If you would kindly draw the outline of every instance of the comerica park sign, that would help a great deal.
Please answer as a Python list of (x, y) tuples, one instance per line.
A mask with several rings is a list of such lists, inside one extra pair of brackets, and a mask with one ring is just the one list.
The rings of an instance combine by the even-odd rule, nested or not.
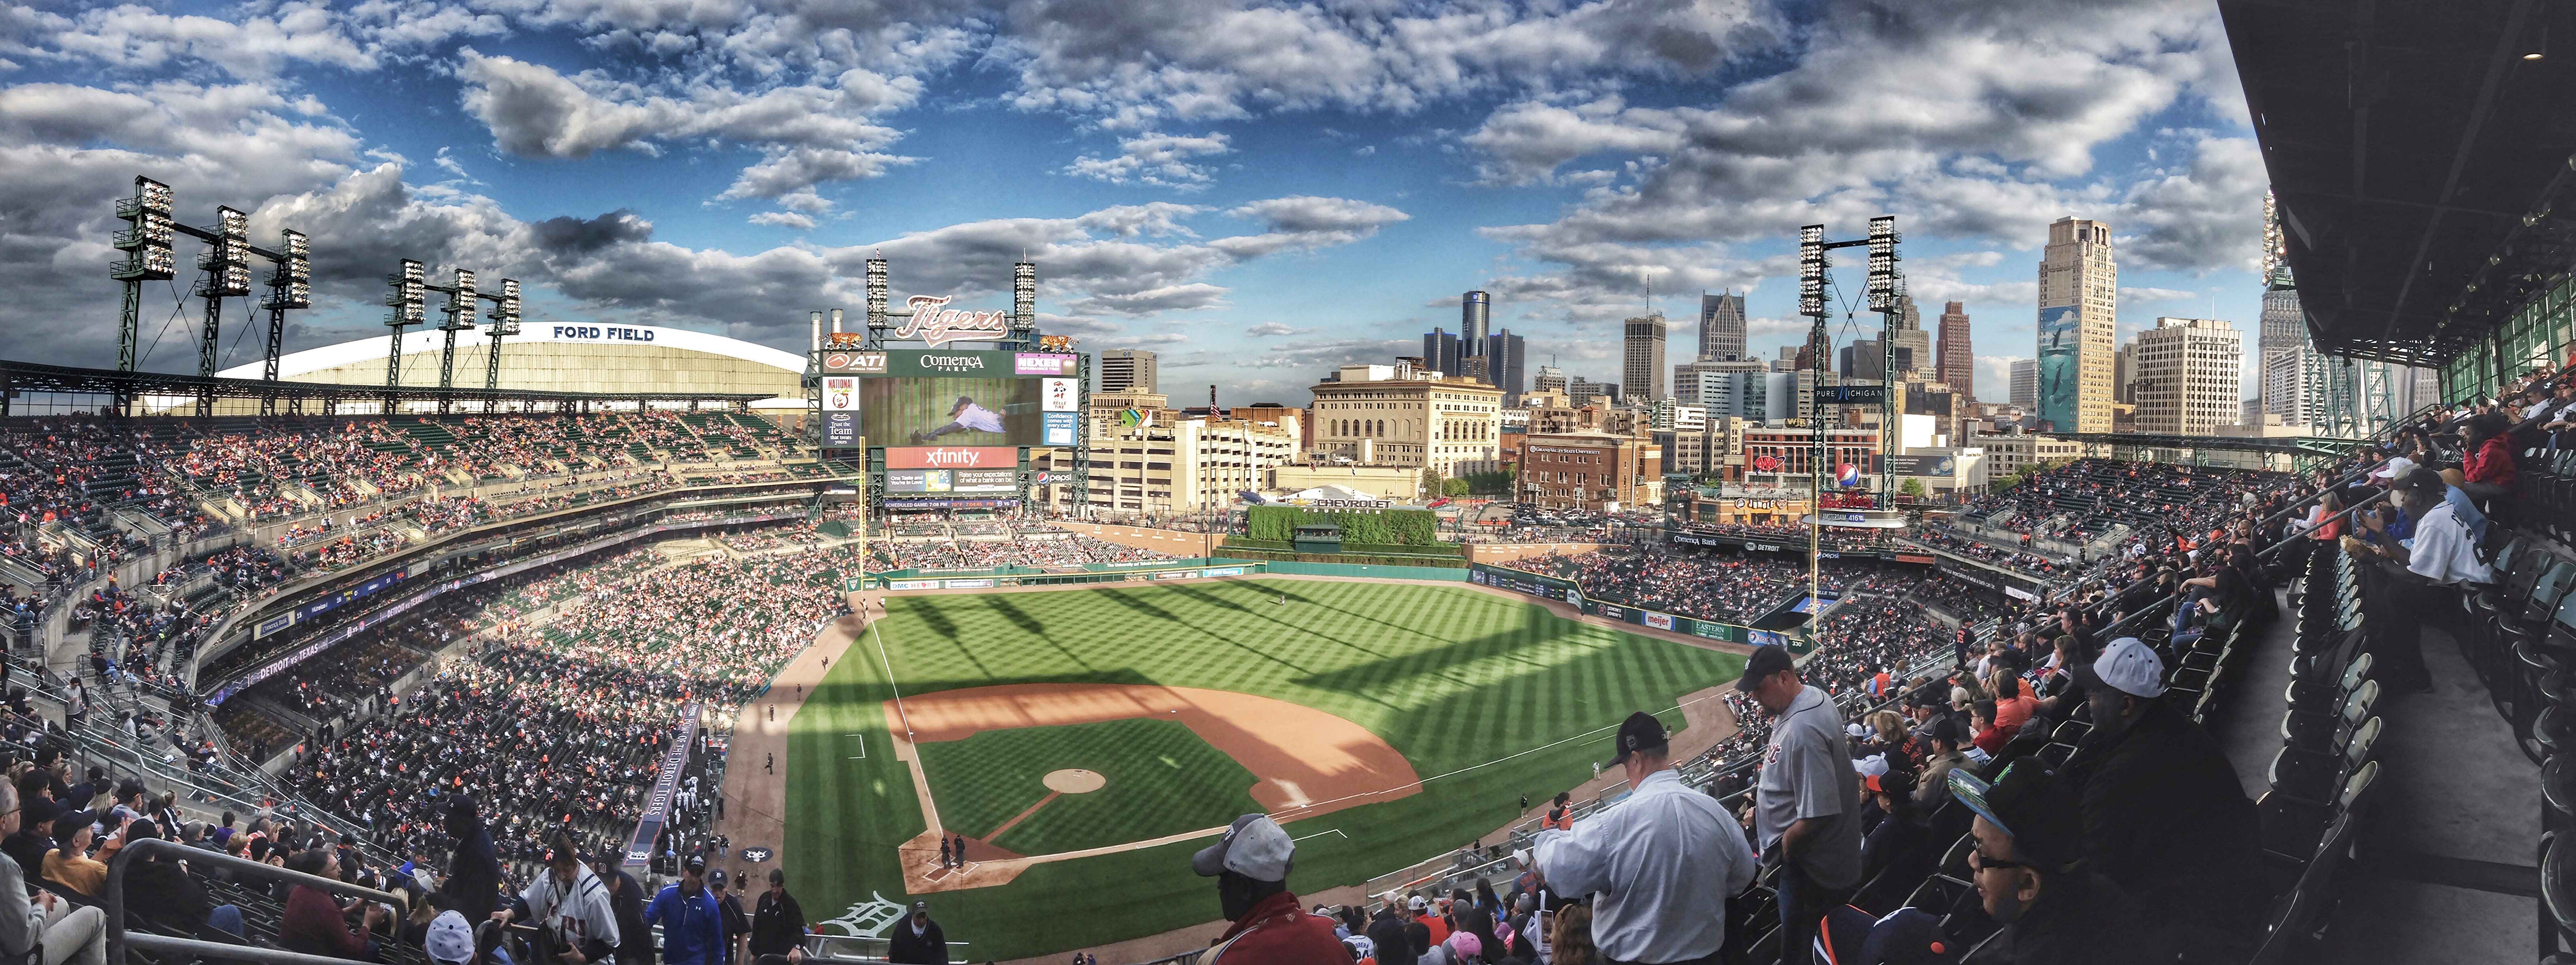
[(964, 310), (945, 308), (953, 296), (915, 295), (906, 300), (911, 313), (890, 335), (897, 340), (919, 339), (930, 346), (937, 347), (952, 341), (996, 341), (1007, 335), (1014, 316), (1011, 312), (1002, 310)]

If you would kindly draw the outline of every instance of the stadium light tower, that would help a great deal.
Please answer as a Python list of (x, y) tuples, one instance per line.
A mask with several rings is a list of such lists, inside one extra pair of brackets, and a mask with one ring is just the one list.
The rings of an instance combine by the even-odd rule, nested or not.
[[(498, 388), (502, 338), (520, 335), (521, 306), (520, 281), (505, 278), (494, 309), (487, 317), (492, 324), (486, 329), (492, 343), (487, 359), (487, 392), (496, 392)], [(487, 410), (498, 408), (496, 404), (487, 404)]]
[[(453, 364), (457, 332), (472, 331), (477, 327), (474, 318), (477, 297), (475, 272), (458, 267), (455, 271), (455, 283), (446, 289), (447, 300), (443, 307), (444, 320), (439, 327), (445, 338), (439, 384), (441, 390), (452, 390)], [(446, 410), (449, 401), (443, 395), (440, 402), (442, 411)]]
[(1818, 566), (1821, 538), (1821, 500), (1829, 456), (1824, 416), (1827, 401), (1822, 375), (1827, 363), (1821, 356), (1829, 342), (1826, 307), (1829, 263), (1823, 225), (1802, 226), (1799, 233), (1800, 281), (1799, 313), (1814, 320), (1809, 340), (1812, 369), (1809, 373), (1812, 388), (1808, 416), (1812, 435), (1810, 475), (1810, 599), (1812, 605), (1820, 589)]
[(200, 340), (198, 375), (212, 377), (217, 368), (223, 298), (249, 295), (251, 289), (247, 239), (248, 213), (226, 206), (217, 208), (218, 232), (209, 249), (200, 255), (198, 265), (208, 273), (200, 282), (197, 293), (206, 299)]
[(1898, 267), (1898, 236), (1893, 215), (1873, 218), (1869, 221), (1867, 295), (1869, 308), (1882, 316), (1882, 421), (1881, 482), (1878, 509), (1891, 509), (1895, 491), (1894, 456), (1902, 438), (1897, 426), (1901, 409), (1900, 389), (1895, 361), (1894, 322), (1901, 310), (1902, 283)]
[[(270, 292), (260, 305), (269, 312), (264, 354), (263, 380), (272, 383), (278, 381), (286, 310), (310, 308), (311, 302), (309, 239), (303, 233), (285, 229), (274, 261), (275, 267), (266, 284)], [(274, 415), (277, 396), (274, 392), (264, 392), (261, 401), (261, 415)]]
[[(405, 258), (400, 261), (400, 272), (386, 276), (394, 290), (385, 297), (384, 303), (392, 309), (385, 318), (385, 324), (391, 329), (385, 387), (392, 389), (400, 386), (401, 337), (404, 327), (425, 324), (425, 301), (426, 289), (425, 266), (421, 261)], [(392, 398), (388, 394), (386, 414), (392, 414)]]
[(173, 251), (173, 192), (167, 185), (146, 177), (136, 176), (134, 196), (118, 201), (117, 217), (129, 222), (129, 228), (114, 235), (114, 247), (129, 254), (126, 260), (110, 264), (110, 277), (124, 283), (119, 339), (118, 370), (130, 372), (136, 368), (142, 283), (151, 280), (168, 280), (175, 277), (175, 255)]

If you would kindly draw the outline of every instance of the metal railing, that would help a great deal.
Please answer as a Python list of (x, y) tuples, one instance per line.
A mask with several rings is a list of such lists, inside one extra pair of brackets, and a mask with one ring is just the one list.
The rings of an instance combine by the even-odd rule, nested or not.
[(151, 954), (177, 954), (222, 960), (260, 962), (269, 965), (347, 965), (351, 960), (293, 952), (250, 944), (235, 944), (128, 931), (124, 873), (138, 857), (165, 854), (252, 878), (304, 886), (391, 904), (405, 901), (390, 893), (215, 852), (188, 847), (165, 839), (145, 839), (128, 842), (109, 860), (102, 897), (106, 918), (106, 959), (112, 963), (124, 963), (129, 949)]

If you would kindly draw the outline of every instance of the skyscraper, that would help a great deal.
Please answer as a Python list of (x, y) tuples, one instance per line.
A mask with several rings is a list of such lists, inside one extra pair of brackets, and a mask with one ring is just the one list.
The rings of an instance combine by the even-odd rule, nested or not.
[(1666, 380), (1669, 372), (1665, 360), (1669, 323), (1659, 312), (1625, 320), (1624, 359), (1622, 374), (1622, 399), (1643, 404), (1667, 397)]
[(2037, 404), (2037, 359), (2016, 359), (2011, 362), (2009, 373), (2009, 404), (2020, 407), (2027, 411), (2035, 408)]
[(1483, 291), (1468, 291), (1463, 294), (1460, 339), (1467, 354), (1484, 354), (1490, 333), (1490, 295)]
[(1746, 327), (1744, 297), (1729, 292), (1716, 296), (1702, 295), (1698, 350), (1698, 358), (1702, 360), (1741, 360), (1747, 358)]
[(2136, 426), (2141, 433), (2180, 435), (2210, 435), (2219, 426), (2239, 423), (2243, 414), (2239, 381), (2242, 361), (2241, 334), (2224, 320), (2165, 317), (2157, 319), (2157, 327), (2140, 333), (2137, 338)]
[(2315, 425), (2326, 421), (2321, 394), (2324, 358), (2311, 347), (2298, 292), (2284, 266), (2276, 270), (2263, 295), (2258, 338), (2262, 378), (2259, 391), (2264, 413), (2280, 415), (2283, 425)]
[(1523, 337), (1504, 330), (1490, 335), (1485, 339), (1485, 356), (1489, 383), (1505, 391), (1504, 406), (1516, 406), (1520, 395), (1524, 390), (1525, 345)]
[(1931, 334), (1921, 329), (1919, 309), (1910, 296), (1899, 296), (1898, 311), (1885, 317), (1891, 330), (1887, 337), (1893, 341), (1898, 359), (1894, 379), (1901, 380), (1913, 373), (1932, 368), (1933, 359)]
[(1946, 302), (1944, 312), (1939, 319), (1938, 337), (1939, 351), (1938, 364), (1939, 378), (1961, 396), (1973, 397), (1974, 355), (1972, 346), (1970, 317), (1963, 311), (1963, 302)]
[(1430, 332), (1424, 333), (1422, 356), (1425, 366), (1448, 375), (1464, 374), (1462, 339), (1458, 336), (1436, 327)]
[(1104, 394), (1117, 393), (1135, 393), (1158, 394), (1157, 356), (1152, 350), (1113, 349), (1100, 352), (1099, 392)]
[(2066, 217), (2052, 223), (2038, 275), (2037, 372), (2037, 417), (2059, 432), (2111, 432), (2117, 273), (2108, 226), (2104, 222)]

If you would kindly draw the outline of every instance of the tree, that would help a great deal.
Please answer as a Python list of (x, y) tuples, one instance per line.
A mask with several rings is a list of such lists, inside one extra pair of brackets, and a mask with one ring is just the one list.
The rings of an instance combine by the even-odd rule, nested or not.
[(1441, 495), (1452, 497), (1468, 495), (1473, 488), (1469, 480), (1462, 478), (1452, 478), (1441, 481)]
[(1419, 492), (1426, 496), (1436, 496), (1443, 491), (1443, 474), (1437, 466), (1427, 466), (1421, 471)]
[(1919, 478), (1907, 477), (1899, 487), (1899, 494), (1918, 497), (1925, 495), (1926, 489)]

